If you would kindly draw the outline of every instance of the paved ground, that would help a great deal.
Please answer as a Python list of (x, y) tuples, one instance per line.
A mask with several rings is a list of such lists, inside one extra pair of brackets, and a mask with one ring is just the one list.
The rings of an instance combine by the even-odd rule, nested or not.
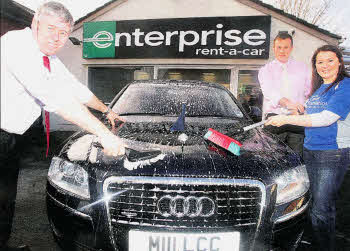
[[(62, 251), (53, 240), (46, 214), (45, 197), (46, 177), (50, 159), (45, 157), (45, 137), (41, 131), (37, 132), (34, 136), (26, 136), (22, 144), (25, 150), (21, 157), (21, 168), (19, 176), (17, 201), (14, 221), (13, 232), (9, 243), (13, 245), (25, 243), (30, 245), (33, 251)], [(350, 187), (350, 170), (347, 174), (340, 193), (340, 198), (338, 202), (337, 235), (338, 251), (350, 250), (350, 192), (348, 188)], [(60, 144), (65, 136), (52, 134), (51, 141), (54, 146)], [(305, 245), (299, 250), (310, 250), (310, 246)], [(55, 152), (60, 147), (52, 147), (51, 151)]]
[[(46, 184), (46, 178), (52, 155), (56, 152), (59, 147), (50, 147), (51, 154), (46, 159), (46, 140), (42, 130), (33, 129), (34, 136), (26, 135), (22, 142), (23, 153), (20, 162), (21, 168), (19, 174), (16, 205), (14, 223), (11, 238), (9, 244), (12, 245), (26, 244), (30, 246), (33, 251), (62, 251), (53, 239), (46, 214), (45, 194)], [(61, 134), (57, 134), (53, 133), (50, 138), (52, 145), (61, 144), (62, 140)], [(62, 136), (66, 139), (66, 135)]]

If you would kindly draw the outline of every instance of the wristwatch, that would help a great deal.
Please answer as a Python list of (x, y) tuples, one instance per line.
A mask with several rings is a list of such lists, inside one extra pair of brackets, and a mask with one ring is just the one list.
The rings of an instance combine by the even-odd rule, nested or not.
[(104, 113), (103, 111), (103, 115), (107, 115), (106, 116), (112, 111), (110, 107), (107, 107), (107, 109)]

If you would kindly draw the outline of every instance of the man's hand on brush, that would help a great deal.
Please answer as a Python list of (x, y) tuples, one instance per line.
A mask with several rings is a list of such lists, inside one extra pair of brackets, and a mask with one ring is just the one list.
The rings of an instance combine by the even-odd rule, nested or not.
[(104, 149), (103, 152), (107, 155), (115, 156), (124, 155), (125, 153), (125, 146), (121, 140), (120, 139), (120, 138), (111, 133), (111, 134), (100, 137), (101, 143)]

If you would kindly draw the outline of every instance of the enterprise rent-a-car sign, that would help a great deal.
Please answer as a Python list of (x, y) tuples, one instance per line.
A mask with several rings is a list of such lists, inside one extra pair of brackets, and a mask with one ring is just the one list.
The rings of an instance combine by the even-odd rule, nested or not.
[(271, 16), (241, 16), (239, 17), (215, 17), (193, 18), (138, 20), (116, 21), (88, 22), (84, 23), (83, 40), (83, 58), (194, 58), (219, 58), (242, 59), (267, 59), (269, 55)]

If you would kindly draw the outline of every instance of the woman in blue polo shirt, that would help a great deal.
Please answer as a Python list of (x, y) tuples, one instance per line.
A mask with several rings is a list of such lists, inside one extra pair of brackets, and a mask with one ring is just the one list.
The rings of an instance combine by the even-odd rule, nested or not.
[(310, 187), (312, 195), (312, 204), (310, 210), (310, 215), (312, 223), (314, 237), (313, 244), (317, 245), (316, 250), (335, 250), (335, 235), (336, 201), (338, 191), (342, 183), (347, 169), (350, 165), (350, 76), (346, 73), (341, 52), (337, 47), (330, 45), (326, 45), (317, 49), (312, 58), (312, 95), (306, 103), (306, 115), (281, 115), (270, 117), (265, 125), (281, 126), (287, 124), (305, 126), (305, 135), (303, 156), (310, 180)]

